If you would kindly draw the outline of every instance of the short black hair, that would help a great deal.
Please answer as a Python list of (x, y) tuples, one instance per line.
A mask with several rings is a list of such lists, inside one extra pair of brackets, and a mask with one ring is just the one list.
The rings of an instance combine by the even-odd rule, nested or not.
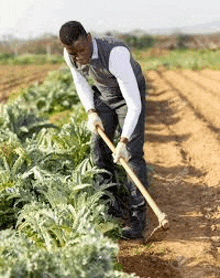
[(87, 37), (87, 33), (86, 31), (80, 22), (74, 21), (69, 21), (62, 25), (59, 32), (59, 36), (62, 43), (66, 45), (70, 45), (75, 41), (81, 36)]

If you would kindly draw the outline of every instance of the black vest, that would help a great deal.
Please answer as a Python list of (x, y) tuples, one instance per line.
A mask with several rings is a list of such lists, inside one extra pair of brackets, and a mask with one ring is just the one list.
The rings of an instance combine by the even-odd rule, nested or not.
[[(91, 59), (89, 65), (84, 65), (78, 68), (70, 54), (69, 56), (70, 60), (73, 65), (76, 69), (78, 71), (86, 77), (90, 76), (95, 82), (95, 84), (101, 93), (103, 98), (107, 100), (113, 98), (117, 97), (121, 98), (122, 97), (118, 83), (116, 78), (110, 73), (109, 68), (109, 59), (111, 51), (114, 47), (119, 46), (123, 46), (129, 49), (127, 45), (121, 41), (115, 39), (111, 37), (106, 37), (102, 38), (95, 38), (97, 43), (98, 51), (98, 59)], [(142, 89), (145, 87), (145, 81), (140, 65), (134, 60), (132, 55), (130, 60), (139, 88), (141, 95), (141, 97), (145, 97), (145, 90)]]

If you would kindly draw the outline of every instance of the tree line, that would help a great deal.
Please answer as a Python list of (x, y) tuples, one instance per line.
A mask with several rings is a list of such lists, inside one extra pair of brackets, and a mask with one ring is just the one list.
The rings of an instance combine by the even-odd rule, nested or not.
[[(180, 49), (187, 48), (209, 48), (211, 44), (215, 44), (219, 49), (220, 41), (220, 34), (204, 35), (191, 35), (179, 33), (175, 33), (170, 35), (152, 35), (142, 32), (143, 33), (137, 32), (121, 34), (121, 33), (112, 34), (122, 40), (132, 48), (139, 49), (147, 49), (153, 47), (157, 48), (172, 49), (176, 48)], [(7, 54), (14, 55), (16, 56), (22, 54), (37, 54), (58, 55), (62, 55), (63, 51), (63, 47), (57, 35), (52, 35), (48, 34), (41, 37), (34, 39), (21, 40), (9, 35), (3, 37), (0, 41), (0, 54)], [(105, 35), (112, 35), (111, 31), (104, 34)]]

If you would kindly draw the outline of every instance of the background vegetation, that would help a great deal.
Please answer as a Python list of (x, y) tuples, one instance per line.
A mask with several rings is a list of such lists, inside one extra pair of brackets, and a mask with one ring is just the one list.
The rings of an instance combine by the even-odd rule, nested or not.
[[(147, 49), (143, 48), (137, 48), (132, 51), (135, 58), (140, 62), (143, 69), (146, 70), (156, 70), (162, 67), (168, 69), (184, 69), (201, 70), (207, 68), (218, 70), (220, 69), (220, 50), (200, 49), (201, 50), (189, 49), (184, 49), (186, 48), (170, 50), (158, 49), (152, 47)], [(23, 55), (15, 56), (12, 54), (0, 54), (0, 65), (28, 65), (32, 64), (37, 65), (50, 64), (64, 64), (63, 56), (59, 55), (52, 55), (49, 57), (46, 55)]]
[[(214, 69), (219, 69), (220, 34), (200, 35), (191, 35), (179, 33), (177, 32), (171, 35), (151, 35), (143, 33), (137, 32), (126, 34), (114, 34), (108, 33), (105, 35), (114, 35), (128, 44), (131, 48), (135, 56), (142, 64), (146, 70), (151, 69), (156, 69), (161, 66), (170, 69), (186, 68), (187, 69), (200, 70), (208, 67)], [(21, 41), (9, 36), (0, 42), (0, 48), (1, 52), (0, 57), (0, 64), (19, 64), (23, 65), (28, 64), (35, 64), (37, 65), (47, 63), (64, 63), (63, 56), (63, 48), (57, 36), (46, 35), (34, 40)]]
[(214, 50), (206, 49), (197, 50), (191, 49), (184, 49), (164, 50), (151, 48), (150, 50), (144, 51), (138, 50), (134, 51), (134, 55), (140, 62), (144, 70), (157, 70), (162, 68), (165, 69), (183, 69), (200, 70), (208, 68), (215, 70), (220, 70), (220, 50), (212, 51)]

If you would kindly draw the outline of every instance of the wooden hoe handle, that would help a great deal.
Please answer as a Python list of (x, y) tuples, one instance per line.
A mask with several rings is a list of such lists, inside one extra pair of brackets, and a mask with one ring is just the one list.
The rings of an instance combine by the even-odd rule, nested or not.
[[(169, 222), (168, 222), (166, 214), (162, 212), (161, 211), (146, 189), (138, 178), (134, 172), (128, 164), (123, 158), (120, 158), (119, 160), (121, 164), (130, 177), (133, 181), (144, 197), (154, 212), (158, 219), (159, 223), (159, 225), (163, 227), (165, 230), (169, 228)], [(113, 144), (102, 129), (98, 126), (97, 125), (97, 129), (98, 133), (102, 138), (107, 145), (114, 154), (115, 151), (115, 147)]]

